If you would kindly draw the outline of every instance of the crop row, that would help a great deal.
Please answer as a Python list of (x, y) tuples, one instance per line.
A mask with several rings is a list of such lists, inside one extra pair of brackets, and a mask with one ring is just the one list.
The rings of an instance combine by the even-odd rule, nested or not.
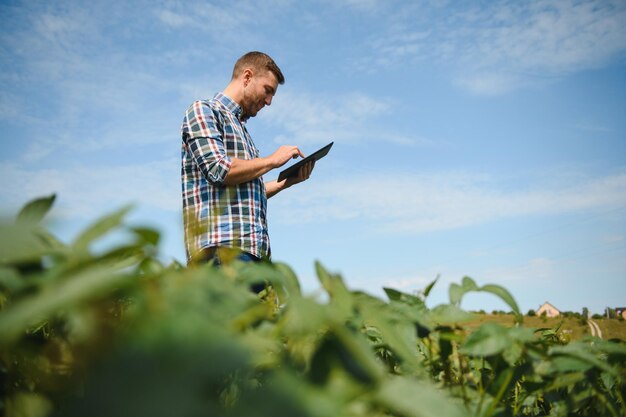
[[(430, 308), (425, 303), (434, 282), (417, 295), (386, 288), (387, 301), (348, 288), (341, 277), (316, 264), (317, 275), (326, 297), (305, 296), (293, 271), (283, 263), (244, 264), (233, 260), (220, 267), (164, 265), (157, 260), (159, 231), (124, 224), (127, 207), (96, 221), (67, 245), (58, 241), (41, 224), (55, 197), (28, 202), (14, 220), (0, 223), (0, 415), (36, 417), (53, 416), (309, 416), (313, 417), (362, 416), (625, 416), (626, 347), (623, 342), (591, 338), (565, 343), (557, 328), (526, 328), (513, 295), (496, 284), (479, 285), (468, 276), (449, 288), (450, 302)], [(476, 328), (467, 326), (475, 317), (459, 307), (465, 294), (479, 291), (501, 298), (515, 314), (515, 325), (485, 323)], [(95, 254), (93, 246), (109, 233), (125, 234), (125, 243)], [(249, 290), (251, 283), (263, 282), (266, 289), (257, 295)]]

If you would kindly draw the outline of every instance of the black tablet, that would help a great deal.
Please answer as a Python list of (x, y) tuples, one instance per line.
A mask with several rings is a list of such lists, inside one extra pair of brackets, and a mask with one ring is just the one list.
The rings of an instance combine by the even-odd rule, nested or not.
[(281, 181), (289, 177), (297, 175), (299, 170), (301, 166), (313, 160), (317, 161), (322, 158), (328, 153), (334, 142), (332, 142), (310, 155), (299, 161), (293, 165), (284, 170), (279, 173), (278, 181)]

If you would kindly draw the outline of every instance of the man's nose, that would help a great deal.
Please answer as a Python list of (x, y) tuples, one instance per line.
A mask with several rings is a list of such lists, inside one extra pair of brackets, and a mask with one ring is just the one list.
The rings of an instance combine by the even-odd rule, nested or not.
[(270, 106), (272, 101), (272, 96), (270, 95), (265, 98), (265, 104), (268, 106)]

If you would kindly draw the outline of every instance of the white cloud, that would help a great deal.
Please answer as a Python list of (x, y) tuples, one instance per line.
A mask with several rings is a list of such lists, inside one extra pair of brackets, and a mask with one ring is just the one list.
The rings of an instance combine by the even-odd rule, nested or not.
[(337, 0), (332, 0), (328, 2), (336, 5), (345, 5), (354, 9), (367, 12), (375, 12), (380, 10), (383, 5), (385, 5), (385, 2), (380, 0), (342, 0), (338, 2)]
[(417, 6), (409, 11), (403, 9), (401, 14), (389, 12), (385, 15), (395, 23), (384, 33), (376, 33), (370, 43), (376, 53), (359, 64), (362, 68), (393, 65), (418, 60), (432, 60), (450, 69), (456, 83), (472, 92), (482, 94), (500, 94), (531, 83), (544, 82), (549, 79), (588, 69), (599, 68), (626, 52), (626, 4), (622, 1), (574, 0), (522, 2), (504, 0), (477, 4), (448, 4), (446, 8)]
[[(10, 9), (11, 19), (0, 31), (0, 40), (6, 52), (0, 58), (4, 69), (0, 77), (4, 87), (0, 95), (0, 118), (11, 125), (19, 126), (24, 142), (21, 162), (33, 163), (66, 156), (101, 159), (105, 150), (175, 143), (185, 107), (193, 100), (213, 93), (212, 73), (199, 65), (198, 75), (191, 79), (178, 70), (208, 60), (202, 47), (166, 48), (145, 39), (143, 32), (154, 34), (154, 25), (159, 26), (150, 13), (144, 13), (139, 4), (126, 5), (101, 2), (77, 2), (67, 1), (35, 5), (25, 4)], [(206, 91), (200, 96), (196, 93)]]
[(493, 268), (485, 270), (481, 277), (485, 280), (492, 282), (518, 282), (528, 284), (532, 282), (536, 282), (548, 281), (554, 279), (557, 272), (561, 272), (563, 268), (557, 261), (549, 258), (540, 257), (531, 259), (519, 266), (513, 266)]
[(371, 136), (367, 126), (363, 124), (368, 117), (375, 118), (389, 111), (389, 104), (379, 100), (375, 100), (361, 94), (352, 94), (344, 96), (318, 96), (284, 91), (274, 100), (270, 111), (266, 111), (262, 116), (262, 120), (280, 128), (286, 133), (275, 138), (275, 142), (283, 143), (287, 135), (291, 141), (304, 144), (328, 142), (329, 138), (344, 142), (352, 142), (362, 140), (363, 135)]
[(359, 143), (373, 140), (393, 143), (406, 146), (436, 146), (434, 141), (418, 136), (413, 137), (391, 129), (384, 122), (385, 116), (392, 112), (394, 104), (390, 99), (374, 98), (358, 92), (341, 95), (327, 93), (313, 94), (300, 91), (288, 90), (280, 92), (273, 101), (271, 107), (259, 115), (258, 119), (283, 132), (274, 138), (275, 143), (324, 144), (331, 140), (347, 143)]
[(512, 74), (496, 73), (478, 73), (468, 75), (459, 75), (454, 81), (455, 84), (472, 93), (482, 95), (499, 95), (510, 91), (514, 89), (530, 83), (530, 81), (518, 76)]
[(78, 165), (47, 169), (27, 169), (12, 163), (0, 163), (0, 187), (3, 191), (1, 197), (2, 206), (15, 209), (20, 207), (30, 199), (56, 193), (58, 205), (54, 212), (55, 217), (74, 219), (72, 218), (92, 219), (109, 211), (130, 203), (145, 207), (174, 212), (180, 210), (180, 193), (179, 160), (170, 160), (156, 161), (140, 165), (96, 166)]
[(215, 4), (200, 0), (201, 1), (173, 2), (165, 2), (155, 7), (153, 13), (167, 28), (184, 31), (188, 34), (190, 43), (197, 42), (197, 47), (206, 50), (208, 44), (214, 43), (213, 47), (222, 47), (235, 50), (249, 48), (251, 41), (258, 43), (263, 37), (263, 31), (255, 31), (256, 25), (268, 25), (277, 18), (275, 14), (289, 8), (291, 1), (287, 0), (267, 0), (261, 5), (257, 2), (250, 0), (245, 0)]
[(192, 15), (186, 14), (185, 15), (169, 10), (157, 10), (155, 13), (158, 18), (166, 25), (174, 28), (178, 28), (186, 26), (196, 26)]
[[(214, 32), (217, 28), (221, 34), (225, 30), (229, 33), (233, 33), (240, 25), (250, 22), (250, 15), (246, 13), (238, 13), (235, 6), (228, 7), (216, 6), (209, 3), (185, 3), (179, 9), (175, 3), (155, 12), (158, 18), (165, 24), (174, 28), (179, 28), (183, 27), (187, 29), (200, 30), (203, 32)], [(188, 13), (191, 8), (194, 13)]]
[(400, 277), (379, 279), (373, 280), (376, 282), (384, 282), (383, 287), (388, 287), (399, 290), (404, 290), (408, 289), (411, 291), (418, 291), (423, 289), (433, 281), (433, 277), (419, 276), (406, 276)]
[[(36, 162), (52, 156), (57, 152), (74, 155), (106, 149), (159, 143), (176, 136), (183, 111), (182, 105), (176, 114), (170, 112), (163, 97), (176, 96), (183, 91), (176, 77), (163, 77), (155, 68), (162, 69), (172, 56), (139, 52), (122, 42), (124, 35), (123, 29), (111, 36), (109, 25), (119, 24), (118, 14), (124, 11), (95, 2), (90, 4), (70, 5), (48, 4), (30, 11), (26, 5), (15, 9), (15, 30), (10, 33), (8, 27), (0, 31), (0, 38), (8, 53), (0, 59), (7, 67), (2, 76), (7, 91), (0, 94), (0, 117), (20, 127), (20, 133), (27, 139), (22, 158), (23, 162)], [(133, 24), (139, 28), (145, 21)]]
[(456, 229), (489, 222), (499, 219), (533, 215), (558, 214), (586, 210), (612, 208), (626, 205), (626, 173), (571, 182), (571, 177), (560, 182), (553, 178), (550, 186), (540, 184), (530, 185), (524, 189), (511, 189), (488, 176), (464, 173), (448, 173), (424, 175), (410, 175), (406, 173), (396, 173), (396, 175), (386, 174), (312, 182), (305, 193), (292, 193), (289, 199), (278, 199), (271, 208), (278, 221), (285, 222), (295, 218), (299, 222), (319, 222), (358, 219), (369, 223), (370, 229), (378, 233), (406, 235), (442, 230)]
[[(495, 284), (503, 286), (513, 294), (520, 308), (524, 311), (544, 301), (546, 296), (556, 299), (559, 297), (548, 289), (562, 281), (564, 277), (572, 276), (567, 264), (547, 257), (533, 257), (515, 264), (495, 258), (493, 262), (482, 266), (471, 268), (469, 274), (476, 282), (480, 286), (487, 284)], [(429, 267), (424, 270), (402, 276), (368, 281), (376, 284), (367, 285), (369, 290), (376, 293), (381, 293), (379, 284), (409, 293), (417, 293), (422, 290), (433, 281), (434, 277), (440, 277), (427, 299), (427, 304), (432, 306), (449, 301), (449, 287), (451, 283), (460, 283), (463, 276), (469, 275), (467, 268), (447, 264)], [(464, 297), (461, 304), (464, 309), (471, 310), (510, 310), (509, 306), (493, 294), (481, 293), (471, 293)], [(564, 291), (558, 295), (566, 298), (568, 291)], [(559, 284), (566, 287), (571, 287), (571, 283), (565, 283)]]
[(607, 235), (609, 236), (605, 236), (602, 240), (604, 244), (609, 244), (620, 243), (625, 241), (625, 236), (623, 235)]

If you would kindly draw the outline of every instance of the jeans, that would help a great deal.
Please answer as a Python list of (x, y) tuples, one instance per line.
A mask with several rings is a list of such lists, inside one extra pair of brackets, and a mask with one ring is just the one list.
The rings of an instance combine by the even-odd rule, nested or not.
[[(247, 252), (242, 252), (237, 255), (237, 260), (244, 262), (259, 263), (261, 262), (261, 259)], [(250, 290), (255, 293), (258, 294), (265, 289), (265, 283), (261, 282), (257, 282), (259, 283), (254, 283), (250, 285)], [(213, 260), (213, 266), (220, 268), (221, 264), (217, 251), (215, 251), (211, 258), (206, 260)]]
[[(241, 252), (237, 257), (236, 259), (243, 262), (248, 262), (257, 263), (261, 262), (261, 259), (249, 253), (245, 252)], [(215, 266), (220, 266), (221, 264), (219, 257), (217, 252), (216, 252), (211, 259), (213, 260)]]

